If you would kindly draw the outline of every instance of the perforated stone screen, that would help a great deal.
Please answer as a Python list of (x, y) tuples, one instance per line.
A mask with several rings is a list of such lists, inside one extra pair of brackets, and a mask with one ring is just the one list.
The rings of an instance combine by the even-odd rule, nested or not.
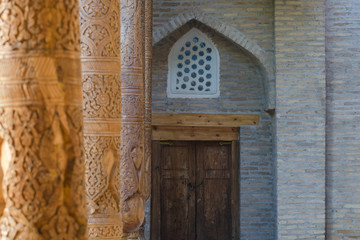
[(219, 87), (219, 69), (220, 63), (218, 50), (208, 37), (198, 29), (193, 28), (176, 42), (172, 48), (169, 55), (168, 62), (169, 71), (168, 78), (168, 85), (167, 89), (168, 93), (168, 97), (177, 98), (214, 98), (220, 96)]

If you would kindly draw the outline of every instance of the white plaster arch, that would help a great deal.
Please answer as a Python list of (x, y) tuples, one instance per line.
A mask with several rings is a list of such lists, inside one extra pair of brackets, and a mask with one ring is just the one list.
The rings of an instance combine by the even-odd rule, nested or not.
[(156, 28), (153, 33), (153, 44), (154, 46), (173, 32), (184, 25), (191, 20), (195, 20), (213, 29), (239, 46), (255, 58), (259, 64), (264, 76), (263, 86), (266, 99), (266, 103), (265, 110), (275, 109), (275, 76), (273, 68), (273, 56), (260, 47), (257, 43), (249, 38), (243, 33), (236, 28), (196, 8), (181, 13), (171, 19), (160, 27)]

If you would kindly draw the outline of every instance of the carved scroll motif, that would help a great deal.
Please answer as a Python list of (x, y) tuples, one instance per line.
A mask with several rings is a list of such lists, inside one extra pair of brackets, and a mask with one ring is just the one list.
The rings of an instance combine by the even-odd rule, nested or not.
[(1, 155), (1, 165), (3, 172), (3, 191), (5, 207), (0, 223), (1, 239), (40, 239), (86, 239), (86, 217), (84, 183), (83, 132), (81, 102), (81, 83), (79, 53), (78, 1), (74, 0), (63, 1), (43, 0), (26, 1), (22, 0), (2, 0), (0, 4), (0, 121)]
[(121, 95), (122, 113), (121, 147), (121, 164), (120, 169), (121, 175), (121, 192), (122, 212), (124, 227), (124, 232), (130, 232), (135, 230), (142, 224), (144, 217), (144, 195), (140, 186), (144, 171), (145, 132), (144, 123), (145, 106), (144, 105), (143, 56), (143, 34), (141, 22), (141, 0), (123, 0), (121, 3)]
[(83, 97), (85, 154), (87, 204), (89, 216), (89, 239), (121, 239), (123, 226), (122, 227), (120, 196), (120, 148), (121, 142), (120, 138), (121, 128), (121, 90), (120, 75), (121, 71), (120, 58), (120, 0), (80, 0), (81, 34), (81, 41), (83, 78)]

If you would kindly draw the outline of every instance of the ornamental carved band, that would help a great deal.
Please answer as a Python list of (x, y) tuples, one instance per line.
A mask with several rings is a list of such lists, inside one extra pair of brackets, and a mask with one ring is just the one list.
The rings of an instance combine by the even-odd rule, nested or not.
[(142, 224), (144, 217), (144, 203), (145, 203), (143, 190), (144, 178), (144, 153), (145, 149), (144, 128), (144, 116), (145, 108), (144, 103), (143, 48), (144, 41), (142, 25), (141, 8), (141, 0), (121, 0), (121, 94), (122, 116), (121, 143), (121, 162), (120, 166), (121, 188), (121, 209), (124, 227), (124, 232), (130, 232), (136, 230)]
[(121, 214), (120, 193), (120, 155), (121, 143), (120, 139), (121, 127), (121, 90), (120, 75), (121, 71), (120, 58), (120, 0), (80, 0), (81, 36), (83, 95), (84, 126), (86, 183), (89, 239), (121, 239), (123, 230)]
[(3, 191), (5, 207), (0, 223), (1, 239), (34, 239), (38, 240), (59, 239), (86, 239), (86, 217), (84, 184), (83, 137), (82, 133), (81, 86), (78, 5), (77, 0), (1, 0), (0, 5), (0, 123), (1, 165), (3, 172)]

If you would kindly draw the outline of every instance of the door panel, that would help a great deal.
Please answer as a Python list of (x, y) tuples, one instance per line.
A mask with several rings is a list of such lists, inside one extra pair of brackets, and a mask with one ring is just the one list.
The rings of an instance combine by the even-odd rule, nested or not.
[(202, 199), (198, 201), (197, 228), (197, 235), (199, 240), (210, 240), (231, 239), (231, 215), (229, 201), (229, 190), (228, 181), (224, 180), (213, 179), (209, 179), (204, 182), (203, 186), (202, 193)]
[(237, 222), (236, 218), (238, 213), (232, 213), (232, 210), (237, 211), (238, 200), (236, 196), (238, 184), (234, 185), (233, 182), (237, 182), (233, 175), (238, 172), (232, 168), (238, 166), (232, 162), (239, 160), (232, 157), (234, 149), (234, 144), (219, 144), (219, 142), (201, 142), (179, 141), (165, 142), (153, 141), (152, 171), (152, 207), (151, 240), (226, 240), (237, 239), (237, 231), (233, 229), (233, 221)]
[(188, 239), (188, 231), (186, 227), (190, 220), (189, 211), (194, 211), (189, 209), (188, 188), (187, 190), (188, 179), (164, 179), (161, 185), (161, 239), (171, 239), (184, 240)]
[(189, 149), (187, 144), (173, 143), (168, 143), (174, 145), (163, 145), (161, 148), (161, 166), (163, 170), (185, 170), (185, 171), (189, 169), (189, 151), (192, 149)]
[(229, 145), (225, 145), (221, 146), (218, 142), (214, 143), (205, 143), (199, 144), (199, 150), (201, 153), (199, 160), (203, 161), (204, 169), (205, 170), (229, 170), (230, 162), (230, 150)]
[(200, 186), (197, 190), (197, 240), (212, 240), (231, 239), (231, 172), (231, 145), (221, 145), (217, 142), (201, 142), (196, 145), (196, 160), (197, 158), (196, 177), (198, 183), (199, 181)]
[(195, 181), (195, 170), (194, 166), (195, 156), (195, 147), (189, 142), (174, 141), (170, 142), (158, 142), (154, 143), (156, 149), (153, 153), (153, 166), (156, 180), (153, 186), (154, 192), (152, 199), (152, 208), (156, 218), (151, 221), (160, 225), (160, 227), (152, 226), (152, 239), (186, 240), (191, 239), (195, 239), (195, 192), (188, 186)]

